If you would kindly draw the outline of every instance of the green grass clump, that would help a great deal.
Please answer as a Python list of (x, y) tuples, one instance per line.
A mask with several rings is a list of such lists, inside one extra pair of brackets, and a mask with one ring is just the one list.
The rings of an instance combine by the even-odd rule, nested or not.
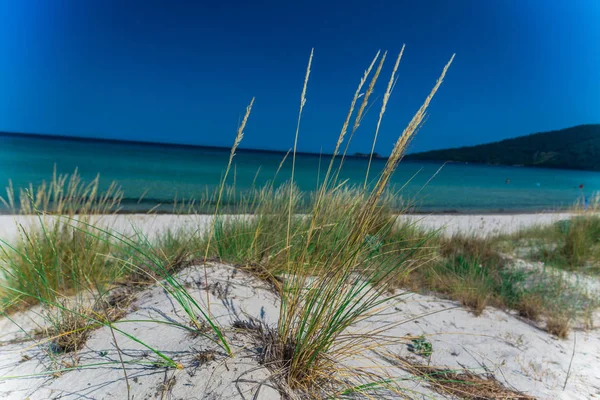
[[(54, 302), (59, 298), (100, 285), (108, 284), (116, 279), (122, 272), (118, 262), (108, 256), (112, 250), (110, 241), (103, 237), (89, 235), (87, 227), (91, 222), (98, 223), (101, 219), (100, 215), (114, 213), (118, 208), (122, 193), (114, 183), (106, 191), (100, 192), (98, 178), (89, 183), (82, 181), (76, 171), (72, 176), (55, 174), (49, 184), (44, 182), (37, 188), (31, 187), (20, 192), (20, 210), (25, 214), (37, 213), (18, 226), (19, 237), (16, 242), (0, 241), (0, 311), (5, 311), (9, 308), (27, 307), (42, 301)], [(9, 187), (5, 203), (14, 207), (15, 201), (14, 191)]]
[(596, 215), (573, 217), (568, 224), (560, 225), (558, 224), (553, 228), (559, 231), (559, 244), (556, 252), (543, 251), (538, 256), (541, 260), (569, 270), (576, 270), (580, 269), (589, 272), (597, 273), (600, 272), (600, 217)]
[(548, 329), (552, 334), (557, 330), (552, 327), (557, 325), (570, 326), (576, 317), (582, 315), (597, 306), (597, 302), (589, 296), (586, 290), (571, 282), (558, 271), (547, 268), (539, 269), (535, 268), (527, 269), (513, 265), (514, 260), (504, 257), (501, 252), (506, 250), (505, 237), (496, 237), (486, 238), (464, 235), (455, 235), (451, 237), (436, 236), (429, 240), (430, 246), (437, 249), (437, 256), (425, 265), (412, 271), (401, 284), (420, 290), (432, 291), (444, 294), (468, 307), (478, 316), (487, 306), (516, 310), (522, 316), (535, 321), (541, 319), (549, 321)]
[[(102, 215), (113, 213), (118, 209), (121, 193), (116, 185), (111, 185), (107, 191), (100, 193), (98, 178), (90, 183), (82, 182), (77, 173), (69, 177), (55, 174), (50, 184), (44, 183), (37, 188), (22, 190), (19, 197), (21, 211), (26, 214), (35, 213), (27, 222), (19, 226), (20, 236), (15, 243), (2, 241), (0, 248), (0, 314), (6, 315), (16, 310), (39, 304), (47, 327), (41, 332), (50, 337), (50, 351), (57, 353), (77, 351), (82, 346), (92, 330), (104, 326), (109, 326), (112, 332), (122, 335), (146, 347), (158, 357), (160, 365), (179, 368), (179, 364), (151, 344), (143, 342), (112, 324), (123, 316), (127, 309), (106, 305), (106, 293), (117, 284), (133, 278), (133, 284), (160, 284), (187, 314), (193, 327), (168, 321), (155, 321), (178, 326), (184, 329), (203, 331), (209, 326), (224, 349), (230, 353), (230, 349), (221, 331), (204, 308), (191, 296), (173, 274), (189, 253), (181, 254), (184, 244), (180, 235), (164, 235), (159, 239), (160, 248), (154, 245), (134, 227), (131, 236), (118, 233), (101, 220)], [(6, 204), (14, 207), (16, 203), (13, 189), (9, 188)]]
[(464, 305), (472, 309), (476, 314), (480, 314), (488, 305), (501, 306), (511, 305), (517, 303), (518, 291), (516, 287), (520, 277), (512, 274), (505, 269), (505, 262), (492, 247), (489, 239), (484, 239), (472, 236), (456, 235), (450, 238), (438, 237), (437, 243), (439, 255), (427, 265), (413, 272), (411, 278), (413, 287), (440, 292), (460, 301)]
[[(272, 272), (276, 272), (280, 268), (286, 246), (286, 235), (288, 223), (287, 211), (291, 200), (295, 209), (301, 197), (301, 193), (294, 187), (287, 184), (275, 189), (271, 186), (266, 186), (260, 191), (260, 195), (256, 201), (246, 206), (247, 215), (234, 217), (218, 217), (215, 224), (212, 246), (209, 250), (209, 254), (227, 262), (247, 264), (257, 264)], [(300, 216), (293, 220), (294, 227), (299, 227), (304, 223), (302, 217)]]
[[(319, 211), (314, 220), (311, 213), (303, 214), (302, 193), (288, 184), (277, 189), (263, 188), (260, 202), (248, 209), (247, 216), (221, 216), (217, 218), (208, 254), (209, 259), (216, 258), (224, 262), (232, 263), (247, 267), (253, 273), (266, 273), (272, 276), (286, 273), (289, 263), (302, 259), (306, 264), (311, 266), (310, 273), (320, 273), (318, 265), (327, 268), (332, 261), (331, 255), (344, 250), (346, 235), (358, 218), (356, 205), (368, 201), (363, 188), (343, 186), (323, 194)], [(373, 214), (374, 224), (365, 238), (373, 249), (379, 251), (393, 237), (383, 230), (393, 225), (396, 218), (392, 213), (388, 203), (392, 195), (385, 195), (380, 201)], [(290, 196), (292, 196), (291, 207), (293, 217), (288, 221), (288, 213), (290, 209)], [(345, 224), (346, 230), (343, 234), (340, 229)], [(397, 234), (392, 240), (399, 241)]]
[(600, 217), (595, 213), (584, 213), (567, 220), (562, 220), (552, 225), (527, 229), (512, 236), (504, 239), (510, 243), (511, 250), (521, 252), (525, 258), (535, 261), (541, 261), (548, 265), (570, 271), (576, 271), (591, 274), (600, 274)]

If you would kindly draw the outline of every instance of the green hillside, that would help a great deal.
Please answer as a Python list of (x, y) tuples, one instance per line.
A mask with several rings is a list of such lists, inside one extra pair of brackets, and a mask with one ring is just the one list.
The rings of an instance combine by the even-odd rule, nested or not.
[(600, 124), (590, 124), (577, 126), (560, 130), (538, 133), (481, 145), (432, 151), (410, 154), (404, 158), (408, 160), (429, 160), (467, 162), (506, 165), (517, 165), (556, 168), (591, 170), (600, 171)]

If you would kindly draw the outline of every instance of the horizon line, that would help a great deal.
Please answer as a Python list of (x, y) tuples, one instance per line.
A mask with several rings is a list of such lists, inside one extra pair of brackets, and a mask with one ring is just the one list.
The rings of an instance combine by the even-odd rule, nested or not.
[[(116, 144), (144, 145), (148, 146), (161, 147), (190, 148), (224, 151), (230, 151), (232, 147), (194, 144), (174, 143), (125, 139), (89, 137), (66, 135), (25, 132), (0, 131), (0, 136), (11, 137), (22, 137), (53, 140), (63, 140), (79, 142), (100, 142)], [(291, 152), (291, 149), (287, 150), (278, 150), (238, 147), (238, 151), (250, 153), (267, 153), (284, 155)], [(297, 155), (324, 157), (332, 157), (333, 153), (320, 153), (301, 151), (296, 151)], [(351, 158), (366, 158), (372, 153), (366, 153), (356, 152), (353, 154), (348, 154), (344, 157)], [(388, 158), (388, 156), (382, 156), (374, 151), (373, 158), (379, 160)], [(340, 154), (335, 157), (343, 157)]]

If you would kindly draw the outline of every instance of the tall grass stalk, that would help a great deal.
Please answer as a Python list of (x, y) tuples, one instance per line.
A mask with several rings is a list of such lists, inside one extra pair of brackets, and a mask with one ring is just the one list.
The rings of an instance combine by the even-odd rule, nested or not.
[(289, 247), (289, 240), (292, 214), (293, 194), (293, 186), (295, 170), (296, 158), (297, 145), (301, 119), (303, 110), (306, 102), (306, 95), (307, 87), (310, 75), (314, 49), (312, 49), (310, 55), (307, 68), (300, 100), (300, 104), (295, 135), (292, 156), (292, 167), (290, 181), (289, 203), (288, 218), (286, 241), (286, 246)]
[(335, 192), (336, 181), (330, 183), (330, 176), (332, 172), (335, 161), (339, 153), (340, 148), (343, 142), (356, 105), (357, 100), (360, 96), (362, 88), (371, 72), (372, 69), (380, 55), (381, 51), (378, 51), (367, 69), (364, 73), (359, 83), (351, 102), (349, 110), (340, 132), (323, 181), (317, 189), (314, 203), (311, 212), (312, 216), (310, 226), (307, 233), (306, 248), (311, 243), (313, 235), (317, 228), (315, 224), (319, 219), (315, 217), (320, 214), (320, 210), (322, 203), (327, 196), (329, 191)]
[(368, 101), (373, 92), (376, 83), (387, 56), (387, 52), (384, 53), (380, 60), (377, 68), (374, 74), (366, 91), (363, 96), (363, 99), (356, 115), (353, 127), (351, 132), (346, 143), (346, 145), (341, 157), (334, 181), (338, 181), (337, 180), (342, 169), (345, 157), (349, 148), (351, 142), (364, 116), (365, 110), (367, 109)]
[(372, 145), (372, 148), (369, 156), (369, 160), (365, 177), (365, 182), (364, 184), (365, 190), (368, 183), (368, 179), (373, 156), (378, 137), (379, 131), (383, 117), (387, 108), (387, 105), (397, 78), (396, 77), (396, 73), (400, 63), (404, 50), (405, 46), (403, 45), (394, 65), (392, 73), (388, 82), (386, 90), (384, 94), (377, 124)]
[[(365, 71), (361, 79), (351, 102), (349, 110), (339, 135), (327, 170), (319, 192), (324, 195), (324, 191), (328, 189), (330, 186), (329, 180), (333, 167), (335, 161), (345, 137), (350, 122), (358, 99), (360, 96), (362, 88), (364, 85), (370, 74), (372, 69), (380, 55), (381, 51), (378, 51), (369, 66)], [(318, 196), (317, 201), (318, 204), (318, 199), (322, 196)]]
[[(211, 240), (219, 214), (219, 208), (221, 201), (224, 187), (225, 187), (227, 178), (237, 149), (243, 138), (245, 127), (251, 112), (252, 107), (255, 99), (253, 97), (247, 107), (245, 114), (238, 128), (236, 136), (230, 152), (228, 163), (222, 180), (219, 188), (219, 192), (209, 233), (208, 234), (208, 242), (206, 246), (205, 257), (207, 259), (210, 246)], [(206, 294), (207, 300), (208, 313), (210, 314), (210, 299), (208, 289)], [(205, 281), (208, 281), (206, 266), (204, 268)]]

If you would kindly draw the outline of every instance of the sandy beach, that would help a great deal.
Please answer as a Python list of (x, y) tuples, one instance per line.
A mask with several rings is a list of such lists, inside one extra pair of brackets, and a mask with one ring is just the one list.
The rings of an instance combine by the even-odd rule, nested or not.
[[(241, 319), (256, 319), (270, 326), (276, 322), (279, 311), (278, 296), (269, 286), (234, 266), (212, 263), (207, 268), (211, 290), (204, 282), (204, 268), (194, 264), (177, 274), (199, 303), (205, 304), (208, 291), (212, 314), (225, 329), (228, 342), (232, 345), (235, 357), (230, 359), (214, 342), (203, 337), (191, 337), (187, 331), (168, 325), (145, 322), (123, 323), (123, 329), (145, 342), (160, 345), (161, 350), (179, 361), (181, 369), (152, 368), (152, 356), (140, 343), (120, 337), (117, 351), (111, 330), (106, 326), (94, 331), (82, 349), (73, 355), (48, 357), (44, 343), (25, 334), (46, 324), (39, 306), (0, 320), (0, 399), (104, 399), (125, 398), (128, 389), (138, 399), (201, 399), (279, 399), (282, 395), (269, 384), (270, 371), (257, 361), (257, 344), (234, 324)], [(600, 332), (596, 329), (577, 325), (567, 340), (556, 338), (516, 313), (488, 307), (479, 317), (456, 302), (432, 295), (399, 291), (396, 299), (385, 303), (386, 312), (366, 319), (349, 328), (355, 333), (366, 332), (393, 323), (395, 327), (385, 333), (396, 338), (406, 338), (403, 345), (397, 343), (341, 360), (342, 364), (363, 368), (377, 367), (381, 376), (396, 380), (402, 389), (416, 399), (450, 399), (427, 383), (415, 378), (398, 359), (449, 369), (467, 369), (492, 376), (506, 386), (538, 399), (592, 399), (600, 397)], [(482, 236), (514, 232), (519, 229), (570, 218), (573, 214), (521, 214), (517, 215), (404, 215), (399, 219), (449, 235), (463, 233)], [(119, 215), (101, 217), (98, 223), (124, 234), (140, 230), (152, 239), (161, 232), (181, 228), (193, 230), (206, 228), (211, 223), (211, 216), (161, 215)], [(182, 321), (182, 310), (159, 284), (137, 291), (122, 320), (150, 321), (155, 320)], [(37, 223), (36, 217), (0, 216), (0, 238), (9, 242), (17, 238), (16, 222), (24, 226)], [(429, 358), (409, 352), (411, 338), (424, 337), (431, 343), (433, 350)], [(589, 291), (600, 291), (597, 279), (588, 278)], [(123, 361), (133, 363), (125, 379), (120, 365)], [(395, 393), (383, 390), (378, 398), (397, 398)], [(535, 264), (525, 263), (525, 268), (536, 268)], [(54, 374), (47, 373), (53, 370), (62, 370)]]
[[(456, 233), (480, 236), (515, 233), (521, 229), (536, 226), (547, 225), (560, 220), (571, 218), (575, 214), (569, 213), (540, 213), (536, 214), (466, 214), (462, 215), (448, 214), (433, 214), (429, 215), (417, 214), (399, 215), (398, 222), (408, 222), (427, 230), (433, 230), (449, 236)], [(120, 214), (100, 216), (96, 220), (98, 225), (108, 227), (122, 234), (131, 234), (137, 229), (151, 240), (163, 232), (182, 228), (201, 231), (207, 228), (213, 219), (212, 215), (186, 215), (164, 214), (151, 215), (145, 214)], [(28, 226), (39, 223), (39, 216), (30, 216), (0, 215), (0, 238), (10, 241), (18, 236), (18, 225)], [(50, 221), (55, 217), (49, 217)]]

